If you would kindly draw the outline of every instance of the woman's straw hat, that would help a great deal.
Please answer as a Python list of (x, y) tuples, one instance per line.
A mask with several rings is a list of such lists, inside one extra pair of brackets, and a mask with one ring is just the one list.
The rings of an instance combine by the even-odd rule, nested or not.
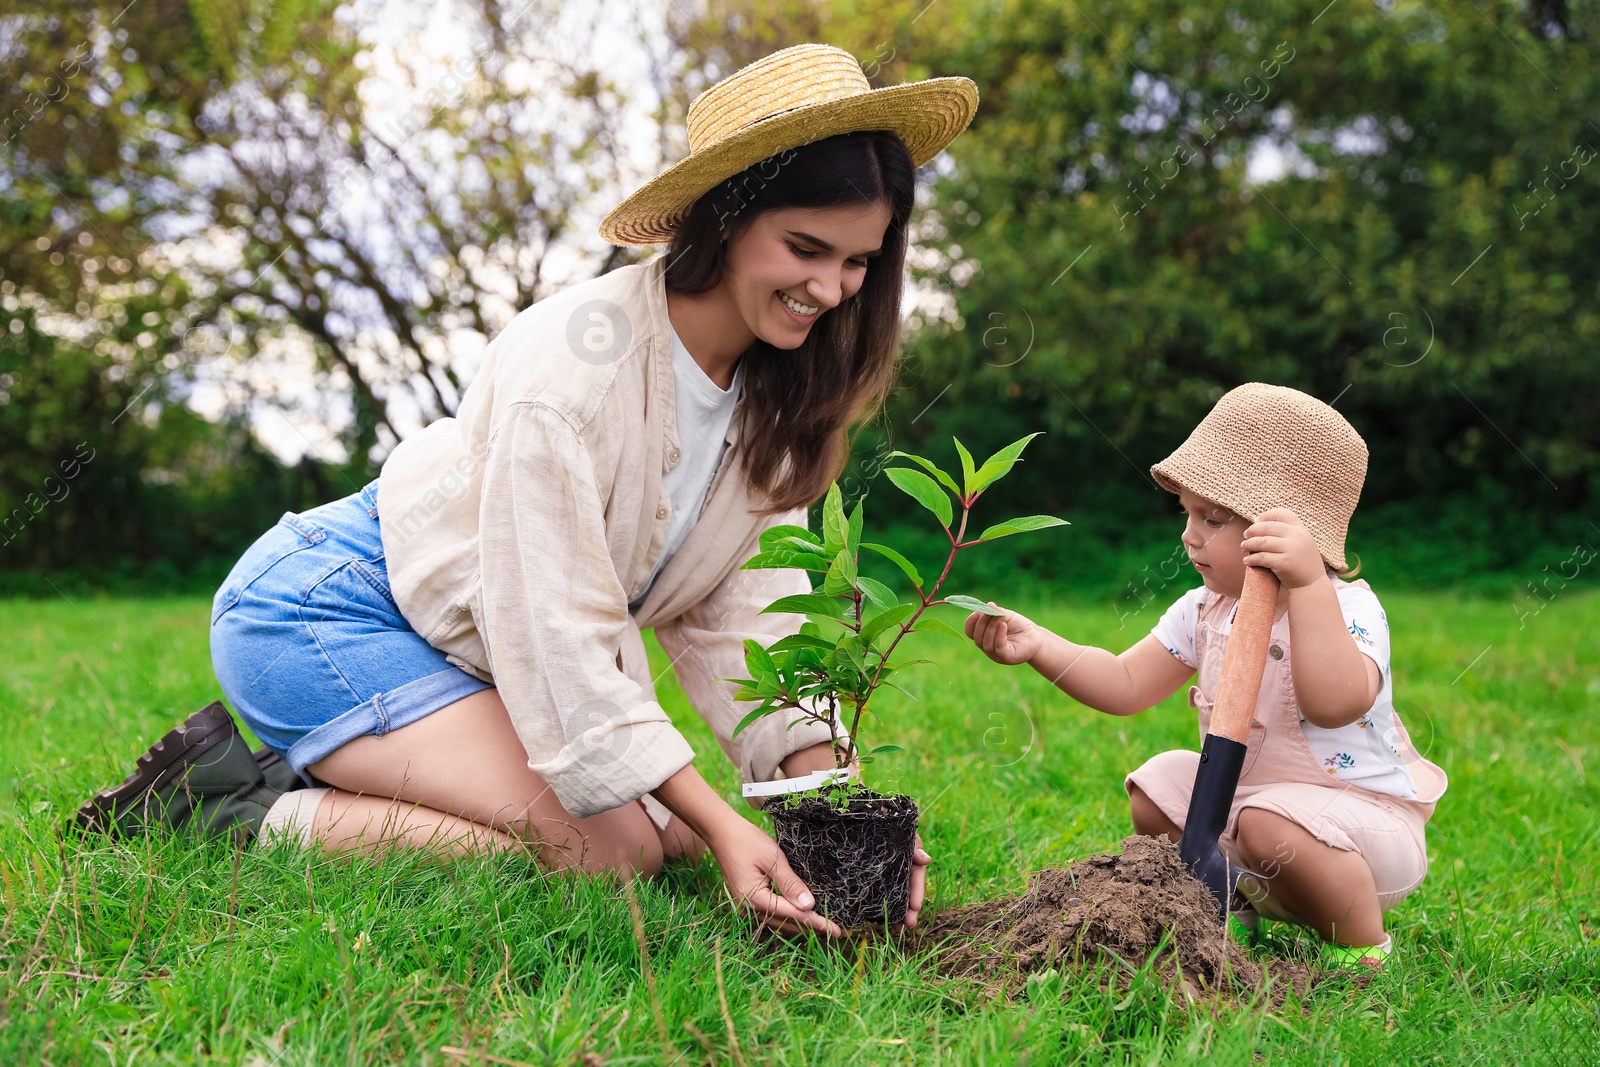
[(1224, 394), (1179, 449), (1151, 468), (1151, 475), (1165, 488), (1176, 493), (1183, 487), (1254, 522), (1263, 512), (1279, 506), (1293, 510), (1311, 532), (1324, 562), (1336, 570), (1346, 569), (1344, 544), (1349, 520), (1357, 504), (1367, 468), (1368, 451), (1362, 438), (1342, 415), (1325, 403), (1295, 389), (1261, 383), (1246, 383)]
[(651, 180), (610, 212), (600, 224), (600, 235), (618, 246), (667, 243), (690, 206), (718, 183), (779, 152), (841, 133), (862, 130), (894, 131), (907, 146), (916, 167), (933, 158), (969, 124), (979, 101), (976, 84), (966, 77), (941, 77), (872, 90), (859, 62), (847, 51), (833, 46), (809, 43), (785, 48), (747, 65), (701, 93), (690, 107), (687, 122), (690, 155)]

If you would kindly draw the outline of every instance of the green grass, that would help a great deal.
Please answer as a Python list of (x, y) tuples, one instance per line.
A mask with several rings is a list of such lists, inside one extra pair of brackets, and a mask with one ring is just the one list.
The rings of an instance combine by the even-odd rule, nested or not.
[[(1083, 981), (1010, 1002), (933, 976), (925, 962), (886, 947), (756, 946), (747, 920), (729, 910), (710, 860), (637, 885), (656, 993), (645, 984), (626, 897), (615, 879), (544, 879), (518, 860), (346, 862), (283, 849), (263, 853), (165, 840), (62, 848), (53, 829), (87, 794), (122, 775), (134, 755), (175, 721), (219, 695), (208, 662), (205, 600), (0, 601), (6, 645), (0, 691), (0, 871), (7, 905), (0, 923), (0, 1063), (568, 1063), (595, 1052), (608, 1063), (733, 1062), (730, 1025), (746, 1063), (1278, 1062), (1591, 1062), (1600, 1039), (1596, 898), (1600, 755), (1600, 594), (1566, 591), (1520, 629), (1507, 600), (1411, 594), (1384, 596), (1394, 635), (1397, 703), (1417, 742), (1452, 778), (1429, 829), (1430, 875), (1389, 918), (1399, 951), (1369, 986), (1338, 983), (1282, 1007), (1181, 1008), (1142, 985), (1110, 995)], [(1020, 890), (1029, 871), (1112, 849), (1129, 830), (1121, 776), (1153, 752), (1196, 744), (1194, 721), (1176, 699), (1135, 719), (1108, 719), (1075, 705), (1027, 669), (1000, 668), (952, 637), (927, 637), (920, 650), (940, 663), (903, 676), (918, 701), (891, 693), (877, 737), (907, 749), (872, 768), (879, 782), (909, 791), (923, 803), (922, 837), (932, 856), (930, 910)], [(1071, 637), (1123, 648), (1156, 621), (1154, 607), (1124, 624), (1105, 602), (1013, 605)], [(742, 810), (735, 773), (667, 675), (661, 693), (698, 752), (701, 772)], [(1282, 926), (1264, 952), (1297, 955), (1313, 947), (1306, 936)], [(718, 1001), (718, 961), (727, 995), (726, 1019)]]

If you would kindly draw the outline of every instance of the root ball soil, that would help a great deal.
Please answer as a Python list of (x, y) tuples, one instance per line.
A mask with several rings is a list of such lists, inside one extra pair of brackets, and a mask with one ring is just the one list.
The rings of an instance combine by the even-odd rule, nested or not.
[(907, 796), (886, 796), (867, 789), (854, 792), (842, 809), (817, 798), (769, 802), (768, 809), (774, 818), (776, 839), (791, 867), (817, 898), (816, 910), (847, 928), (869, 923), (879, 926), (901, 922), (908, 907), (913, 848), (918, 816), (918, 806)]

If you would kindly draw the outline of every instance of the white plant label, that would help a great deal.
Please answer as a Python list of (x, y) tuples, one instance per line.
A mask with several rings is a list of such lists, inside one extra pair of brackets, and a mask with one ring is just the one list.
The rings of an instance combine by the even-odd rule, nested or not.
[(801, 777), (765, 782), (744, 783), (742, 796), (747, 797), (770, 796), (803, 791), (821, 786), (829, 783), (843, 781), (849, 778), (849, 770), (836, 768), (816, 771)]

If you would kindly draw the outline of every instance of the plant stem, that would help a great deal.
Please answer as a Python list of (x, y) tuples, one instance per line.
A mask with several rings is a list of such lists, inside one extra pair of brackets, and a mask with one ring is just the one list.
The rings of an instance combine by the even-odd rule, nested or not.
[[(971, 500), (962, 499), (962, 516), (957, 532), (952, 536), (948, 527), (944, 528), (951, 542), (951, 550), (942, 571), (927, 594), (917, 589), (922, 603), (909, 619), (901, 624), (898, 632), (889, 646), (882, 654), (867, 687), (868, 698), (857, 706), (850, 728), (850, 738), (846, 749), (850, 756), (855, 755), (855, 736), (861, 719), (879, 682), (884, 666), (899, 643), (914, 627), (915, 623), (926, 610), (936, 602), (938, 592), (948, 574), (959, 551), (963, 546), (960, 542), (965, 532), (969, 517), (971, 504), (977, 499), (975, 495)], [(857, 633), (860, 628), (859, 592), (857, 592)]]

